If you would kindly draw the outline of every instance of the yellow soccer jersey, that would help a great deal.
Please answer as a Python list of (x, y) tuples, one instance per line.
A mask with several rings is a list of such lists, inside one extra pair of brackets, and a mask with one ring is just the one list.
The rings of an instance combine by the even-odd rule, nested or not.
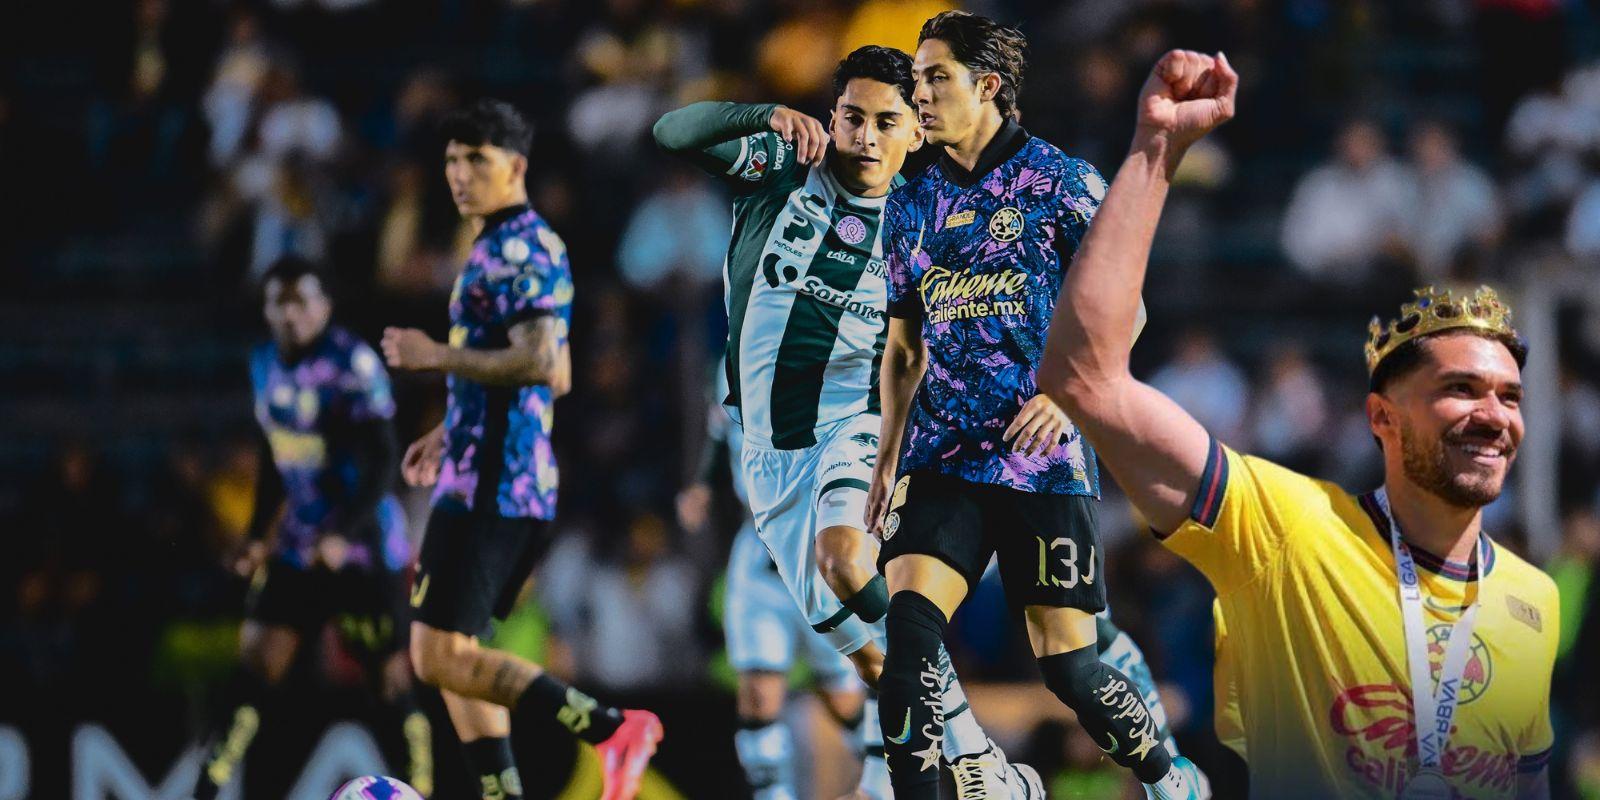
[[(1217, 591), (1218, 651), (1217, 705), (1219, 736), (1247, 757), (1252, 796), (1264, 798), (1395, 798), (1416, 768), (1416, 744), (1396, 567), (1383, 514), (1372, 501), (1257, 458), (1241, 456), (1214, 442), (1190, 520), (1166, 539), (1166, 545), (1204, 572)], [(1462, 684), (1462, 699), (1442, 767), (1460, 798), (1512, 798), (1519, 772), (1536, 772), (1547, 764), (1553, 737), (1549, 716), (1550, 685), (1559, 627), (1557, 588), (1544, 573), (1491, 541), (1480, 582), (1463, 567), (1414, 548), (1424, 593), (1430, 655), (1436, 677), (1451, 628), (1473, 593), (1482, 603)]]

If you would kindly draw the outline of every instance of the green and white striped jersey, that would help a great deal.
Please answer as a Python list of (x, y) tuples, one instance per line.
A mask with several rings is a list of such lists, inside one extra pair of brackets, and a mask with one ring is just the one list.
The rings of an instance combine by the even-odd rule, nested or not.
[(751, 444), (797, 450), (816, 443), (818, 430), (859, 413), (878, 412), (877, 374), (886, 339), (887, 285), (879, 228), (884, 199), (854, 196), (841, 186), (825, 164), (810, 168), (796, 164), (794, 148), (766, 128), (773, 107), (701, 102), (664, 116), (655, 129), (659, 143), (723, 179), (735, 193), (733, 234), (724, 269), (729, 332), (725, 361), (730, 390), (725, 402)]

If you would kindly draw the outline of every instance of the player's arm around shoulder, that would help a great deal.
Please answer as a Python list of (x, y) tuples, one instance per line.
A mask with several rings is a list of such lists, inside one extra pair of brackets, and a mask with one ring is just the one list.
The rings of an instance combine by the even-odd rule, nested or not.
[(664, 114), (653, 126), (652, 133), (659, 146), (667, 153), (682, 157), (709, 174), (721, 178), (738, 192), (747, 192), (768, 184), (806, 164), (820, 164), (824, 159), (829, 138), (826, 127), (815, 118), (782, 105), (701, 101)]

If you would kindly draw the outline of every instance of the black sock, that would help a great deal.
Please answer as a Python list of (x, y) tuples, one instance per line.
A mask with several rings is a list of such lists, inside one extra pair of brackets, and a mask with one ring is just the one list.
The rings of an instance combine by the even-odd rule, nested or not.
[(602, 705), (598, 701), (582, 692), (559, 681), (544, 673), (532, 681), (521, 696), (512, 712), (513, 731), (519, 719), (556, 719), (577, 737), (594, 745), (605, 741), (622, 725), (623, 717), (619, 709)]
[(274, 689), (252, 670), (239, 668), (219, 698), (206, 734), (207, 757), (203, 764), (193, 793), (196, 800), (213, 800), (232, 778), (259, 729), (262, 713), (274, 693)]
[(386, 716), (401, 730), (406, 747), (407, 757), (407, 781), (425, 797), (433, 796), (434, 792), (434, 758), (432, 748), (432, 726), (426, 715), (416, 704), (414, 695), (410, 692), (405, 692), (388, 705)]
[(913, 591), (900, 591), (891, 599), (886, 617), (887, 646), (883, 671), (879, 683), (879, 714), (892, 786), (897, 800), (938, 799), (944, 719), (942, 704), (942, 675), (939, 652), (948, 622), (938, 607), (924, 596)]
[(873, 578), (855, 594), (841, 601), (842, 605), (854, 613), (857, 617), (870, 624), (875, 623), (884, 617), (890, 607), (886, 581), (882, 575)]
[(1159, 781), (1170, 769), (1171, 757), (1163, 745), (1157, 725), (1134, 684), (1125, 674), (1100, 661), (1093, 645), (1076, 650), (1038, 659), (1046, 686), (1074, 711), (1081, 725), (1110, 757), (1119, 764), (1130, 769), (1140, 781), (1147, 784)]
[(481, 787), (481, 795), (484, 800), (520, 800), (524, 796), (519, 772), (515, 764), (509, 737), (486, 737), (469, 742), (464, 742), (462, 748), (471, 771), (479, 780)]

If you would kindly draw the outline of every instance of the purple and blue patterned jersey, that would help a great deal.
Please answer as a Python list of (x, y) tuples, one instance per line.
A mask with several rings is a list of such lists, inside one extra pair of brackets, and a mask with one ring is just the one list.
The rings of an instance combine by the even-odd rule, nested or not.
[[(250, 361), (255, 415), (264, 433), (283, 486), (284, 508), (275, 545), (275, 555), (301, 567), (309, 564), (311, 547), (322, 533), (335, 533), (351, 539), (350, 562), (359, 566), (373, 565), (379, 558), (388, 569), (399, 569), (410, 560), (402, 508), (392, 495), (385, 493), (378, 501), (374, 519), (364, 519), (357, 508), (359, 484), (374, 477), (360, 474), (365, 467), (356, 449), (361, 446), (357, 429), (371, 423), (392, 420), (395, 409), (389, 378), (378, 356), (365, 342), (342, 328), (330, 326), (302, 357), (290, 363), (283, 361), (276, 343), (266, 342), (253, 349)], [(365, 531), (339, 529), (350, 524), (378, 527), (376, 540)], [(373, 541), (381, 542), (383, 553), (373, 553)], [(392, 470), (393, 464), (382, 464), (378, 469)]]
[[(552, 444), (553, 398), (549, 385), (489, 386), (452, 374), (448, 379), (448, 396), (445, 424), (445, 453), (433, 499), (436, 506), (444, 503), (506, 517), (549, 519), (554, 518), (559, 477)], [(556, 315), (561, 343), (566, 344), (574, 288), (564, 243), (534, 210), (522, 204), (489, 216), (450, 297), (451, 347), (492, 349), (508, 347), (510, 329), (520, 323), (547, 314)]]
[(1105, 192), (1107, 184), (1094, 168), (1008, 122), (985, 150), (971, 173), (946, 156), (890, 195), (884, 215), (884, 244), (889, 267), (890, 315), (904, 319), (918, 319), (929, 356), (927, 372), (911, 404), (900, 470), (932, 470), (973, 482), (1048, 494), (1100, 495), (1094, 451), (1074, 427), (1052, 448), (1036, 458), (1013, 452), (1001, 436), (1026, 402), (1038, 393), (1035, 377), (1064, 272)]

